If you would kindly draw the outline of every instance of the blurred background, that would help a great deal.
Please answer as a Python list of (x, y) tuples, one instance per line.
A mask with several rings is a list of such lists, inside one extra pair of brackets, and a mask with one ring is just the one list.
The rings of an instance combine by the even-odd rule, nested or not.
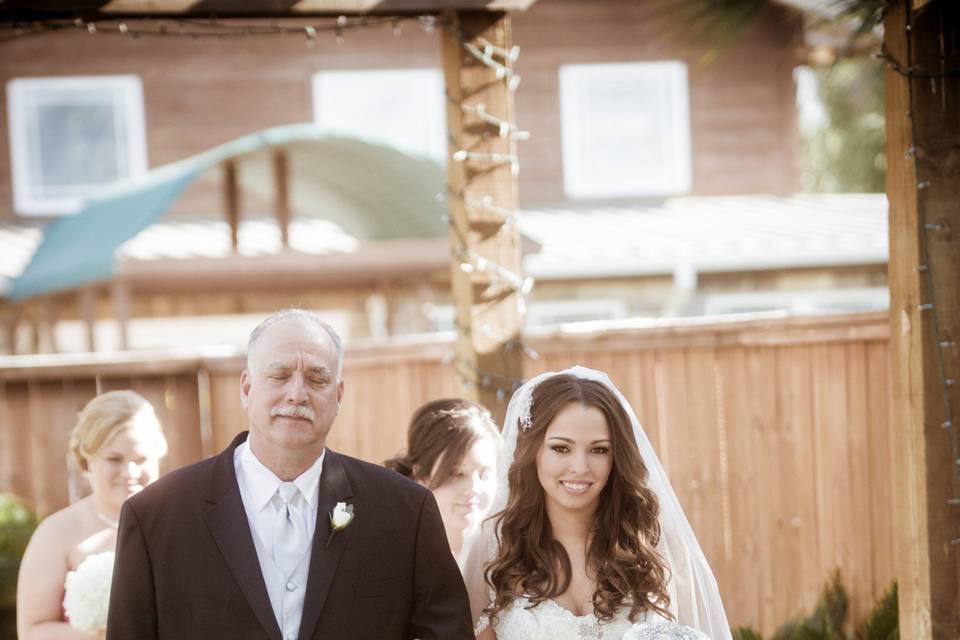
[(435, 13), (402, 12), (375, 19), (299, 17), (295, 11), (236, 19), (203, 4), (205, 13), (145, 19), (115, 17), (138, 3), (105, 3), (94, 17), (39, 21), (6, 8), (0, 42), (0, 309), (0, 487), (42, 517), (67, 504), (66, 439), (80, 406), (104, 389), (134, 388), (153, 402), (171, 440), (166, 470), (217, 452), (244, 426), (237, 385), (249, 330), (275, 309), (298, 305), (319, 311), (347, 341), (346, 400), (330, 446), (378, 462), (401, 448), (408, 415), (427, 399), (464, 394), (471, 384), (493, 390), (495, 414), (521, 377), (578, 363), (607, 370), (636, 408), (661, 455), (721, 584), (731, 622), (768, 633), (816, 606), (826, 577), (837, 567), (850, 594), (850, 619), (864, 619), (894, 577), (891, 394), (889, 351), (883, 87), (878, 11), (847, 18), (827, 3), (810, 1), (535, 0), (508, 14), (513, 46), (503, 61), (511, 81), (517, 206), (480, 202), (518, 232), (522, 332), (501, 340), (495, 322), (472, 325), (522, 355), (522, 376), (510, 377), (463, 367), (453, 345), (463, 337), (452, 281), (459, 271), (484, 267), (451, 255), (450, 208), (450, 88), (445, 83), (440, 21)]

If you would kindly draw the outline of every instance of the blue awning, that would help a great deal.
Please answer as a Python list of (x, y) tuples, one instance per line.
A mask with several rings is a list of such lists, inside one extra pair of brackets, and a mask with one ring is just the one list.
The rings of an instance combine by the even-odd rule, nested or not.
[(269, 129), (243, 137), (187, 159), (156, 168), (139, 177), (108, 187), (86, 202), (78, 214), (57, 220), (46, 228), (41, 243), (21, 275), (13, 280), (8, 297), (15, 301), (109, 279), (117, 272), (117, 250), (127, 241), (165, 214), (184, 190), (205, 171), (228, 160), (249, 159), (253, 168), (263, 164), (262, 152), (278, 146), (287, 149), (291, 180), (290, 198), (294, 211), (333, 220), (361, 241), (410, 237), (423, 238), (444, 236), (446, 228), (441, 219), (446, 210), (446, 201), (436, 195), (445, 193), (444, 169), (437, 163), (353, 139), (330, 136), (309, 123)]

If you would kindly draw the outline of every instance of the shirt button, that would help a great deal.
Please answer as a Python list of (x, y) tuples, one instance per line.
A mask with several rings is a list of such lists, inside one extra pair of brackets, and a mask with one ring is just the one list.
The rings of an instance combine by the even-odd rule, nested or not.
[(286, 583), (285, 587), (287, 591), (293, 592), (292, 591), (296, 590), (297, 586), (293, 581)]

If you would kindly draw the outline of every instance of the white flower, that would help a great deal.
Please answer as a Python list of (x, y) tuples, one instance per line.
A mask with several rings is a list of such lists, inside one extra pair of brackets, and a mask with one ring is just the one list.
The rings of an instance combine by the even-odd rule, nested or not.
[(71, 627), (87, 632), (105, 630), (107, 621), (107, 613), (115, 552), (109, 551), (89, 556), (73, 571), (68, 572), (64, 585), (65, 595), (63, 605)]
[(333, 531), (339, 531), (346, 528), (352, 521), (354, 516), (353, 511), (353, 506), (343, 502), (338, 502), (335, 507), (331, 515), (331, 524)]

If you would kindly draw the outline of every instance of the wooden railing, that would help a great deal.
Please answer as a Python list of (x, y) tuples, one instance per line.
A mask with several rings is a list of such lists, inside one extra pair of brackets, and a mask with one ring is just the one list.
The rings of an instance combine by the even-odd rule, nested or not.
[[(852, 618), (861, 617), (894, 577), (893, 504), (893, 435), (887, 317), (876, 313), (816, 318), (579, 326), (574, 330), (527, 335), (527, 341), (540, 357), (526, 360), (526, 376), (579, 363), (607, 371), (633, 405), (659, 453), (719, 581), (732, 625), (749, 624), (768, 632), (785, 619), (812, 606), (828, 573), (838, 566), (852, 597)], [(244, 364), (241, 354), (121, 355), (111, 360), (58, 356), (0, 357), (0, 491), (17, 493), (31, 501), (42, 515), (67, 505), (66, 441), (79, 408), (100, 389), (133, 388), (147, 397), (156, 408), (172, 446), (163, 466), (166, 471), (220, 451), (246, 423), (239, 401), (239, 376)], [(417, 406), (430, 399), (459, 394), (449, 339), (422, 342), (349, 348), (346, 355), (344, 404), (328, 442), (333, 449), (380, 462), (403, 447), (407, 420)]]

